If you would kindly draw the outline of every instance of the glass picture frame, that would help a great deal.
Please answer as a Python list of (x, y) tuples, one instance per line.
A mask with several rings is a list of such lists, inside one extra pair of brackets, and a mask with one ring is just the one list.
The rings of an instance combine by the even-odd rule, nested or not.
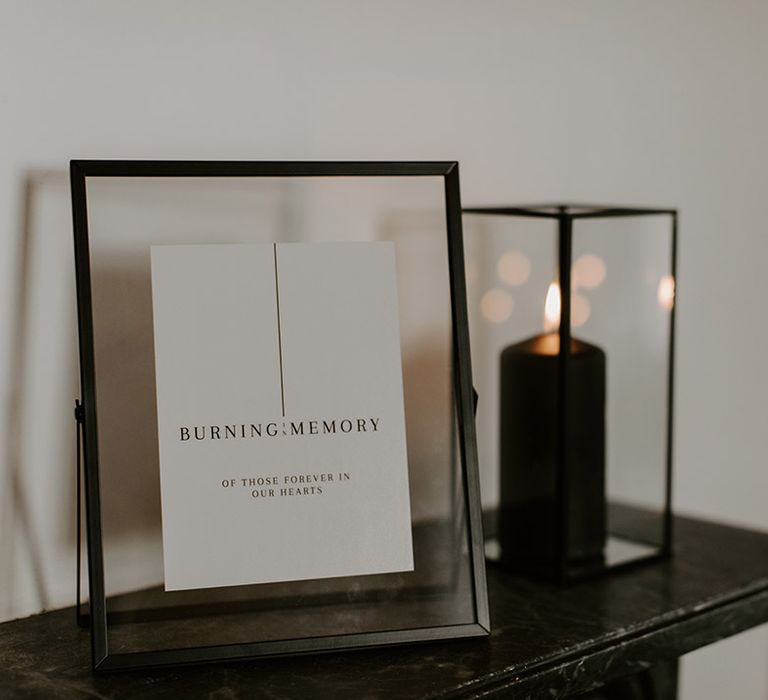
[[(458, 164), (454, 162), (331, 162), (113, 161), (73, 160), (70, 165), (75, 249), (82, 399), (77, 414), (82, 437), (84, 516), (88, 556), (88, 585), (77, 617), (90, 625), (95, 671), (231, 660), (486, 635), (489, 630), (463, 259)], [(179, 300), (170, 293), (184, 282), (200, 304), (226, 287), (262, 282), (264, 275), (232, 276), (246, 260), (274, 262), (278, 327), (281, 319), (278, 264), (296, 263), (285, 276), (295, 290), (285, 298), (297, 308), (309, 308), (292, 326), (295, 342), (279, 351), (283, 431), (300, 430), (286, 419), (286, 398), (317, 384), (313, 397), (391, 393), (374, 338), (388, 338), (379, 297), (390, 297), (400, 338), (395, 368), (401, 367), (407, 507), (412, 566), (379, 563), (379, 554), (392, 545), (395, 529), (373, 522), (368, 549), (340, 546), (339, 568), (293, 566), (314, 551), (333, 552), (310, 538), (334, 522), (333, 512), (320, 506), (303, 527), (304, 540), (274, 532), (275, 552), (259, 562), (259, 552), (273, 551), (255, 529), (231, 535), (257, 540), (242, 579), (227, 571), (232, 559), (218, 559), (218, 549), (201, 545), (192, 573), (201, 572), (201, 583), (189, 583), (190, 571), (178, 569), (180, 585), (168, 586), (170, 527), (176, 521), (183, 524), (175, 533), (190, 546), (236, 514), (260, 494), (241, 474), (231, 474), (232, 509), (221, 507), (224, 479), (206, 491), (217, 504), (201, 527), (194, 511), (172, 512), (166, 498), (188, 488), (168, 477), (168, 444), (176, 451), (195, 428), (181, 426), (173, 439), (159, 436), (170, 394), (194, 406), (204, 394), (187, 392), (167, 378), (161, 391), (157, 376), (173, 377), (187, 357), (210, 357), (199, 345), (211, 340), (215, 357), (231, 357), (215, 321), (194, 310), (177, 314)], [(319, 372), (312, 342), (300, 342), (308, 318), (316, 338), (337, 338), (348, 332), (360, 364), (372, 352), (375, 366), (352, 382)], [(388, 462), (376, 472), (376, 491), (352, 492), (360, 507), (347, 513), (363, 532), (375, 512), (386, 519), (385, 501), (376, 494), (390, 483)], [(344, 313), (318, 318), (312, 299), (322, 299), (325, 282), (344, 290)], [(308, 368), (292, 385), (283, 380), (283, 350)], [(344, 326), (346, 315), (362, 307), (357, 298), (369, 300), (378, 315)], [(186, 335), (163, 347), (164, 329), (186, 317)], [(273, 577), (248, 581), (249, 572), (268, 568), (269, 556), (283, 557)], [(257, 439), (264, 424), (241, 420), (242, 436)], [(313, 420), (309, 417), (294, 442), (310, 441)], [(286, 496), (284, 505), (269, 512), (305, 512)], [(246, 324), (258, 323), (246, 304), (238, 310)], [(360, 446), (361, 463), (382, 451)], [(358, 428), (372, 432), (375, 419), (359, 418)], [(310, 500), (309, 486), (284, 491)], [(394, 273), (375, 262), (391, 254)], [(299, 460), (318, 451), (296, 447)], [(375, 294), (379, 270), (383, 270), (382, 294)], [(203, 267), (188, 267), (190, 252)], [(224, 366), (222, 377), (239, 390)], [(333, 334), (324, 333), (324, 323), (335, 324)], [(347, 266), (332, 267), (350, 253)], [(357, 452), (341, 452), (354, 463)], [(275, 334), (271, 327), (253, 338)]]

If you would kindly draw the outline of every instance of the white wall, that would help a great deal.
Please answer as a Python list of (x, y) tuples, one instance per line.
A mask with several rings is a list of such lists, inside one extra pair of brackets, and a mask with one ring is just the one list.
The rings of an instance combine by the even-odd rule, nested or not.
[[(768, 95), (764, 84), (768, 57), (768, 5), (762, 2), (475, 2), (228, 2), (180, 1), (128, 3), (5, 0), (0, 7), (0, 423), (6, 427), (0, 460), (0, 618), (11, 618), (72, 601), (72, 468), (71, 401), (77, 390), (68, 192), (64, 173), (69, 157), (159, 158), (459, 159), (465, 203), (561, 199), (677, 205), (681, 210), (675, 500), (678, 509), (768, 530), (768, 471), (764, 467), (765, 392), (768, 376), (763, 350), (768, 338), (763, 312), (768, 236), (763, 222), (768, 150)], [(683, 666), (684, 697), (719, 698), (715, 678), (728, 678), (731, 699), (768, 697), (768, 635), (764, 629), (690, 656)], [(752, 653), (743, 669), (734, 664), (744, 647)]]

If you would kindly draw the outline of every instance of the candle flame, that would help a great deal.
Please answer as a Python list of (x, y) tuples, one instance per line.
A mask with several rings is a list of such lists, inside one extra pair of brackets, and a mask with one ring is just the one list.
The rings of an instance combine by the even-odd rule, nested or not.
[(549, 286), (546, 297), (544, 315), (544, 327), (545, 331), (555, 331), (559, 327), (561, 311), (561, 296), (559, 282), (552, 282)]

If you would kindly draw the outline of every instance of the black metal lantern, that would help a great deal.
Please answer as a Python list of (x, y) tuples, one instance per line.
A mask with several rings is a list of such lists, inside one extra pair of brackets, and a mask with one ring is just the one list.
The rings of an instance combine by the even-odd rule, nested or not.
[(509, 568), (562, 582), (671, 553), (671, 479), (675, 281), (677, 213), (674, 209), (563, 205), (464, 208), (470, 329), (475, 379), (480, 396), (477, 417), (484, 508), (497, 514), (490, 522), (488, 557)]

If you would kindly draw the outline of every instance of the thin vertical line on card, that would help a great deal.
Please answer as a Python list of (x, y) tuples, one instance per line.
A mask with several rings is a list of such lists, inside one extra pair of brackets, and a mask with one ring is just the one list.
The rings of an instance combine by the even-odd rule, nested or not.
[(277, 244), (275, 241), (273, 244), (275, 279), (276, 300), (277, 320), (277, 330), (279, 355), (280, 373), (281, 404), (282, 408), (282, 417), (285, 417), (285, 400), (284, 381), (283, 360), (282, 341), (281, 324), (280, 299), (278, 265)]

